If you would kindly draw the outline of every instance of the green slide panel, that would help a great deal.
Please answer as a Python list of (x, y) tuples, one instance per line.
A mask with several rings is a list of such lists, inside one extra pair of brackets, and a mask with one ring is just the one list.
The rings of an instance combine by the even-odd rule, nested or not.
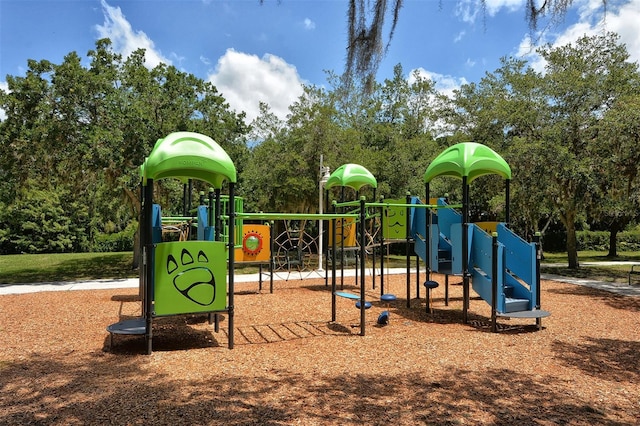
[(155, 315), (161, 316), (202, 312), (222, 311), (226, 309), (227, 297), (226, 272), (227, 260), (227, 245), (223, 242), (199, 241), (185, 241), (181, 242), (170, 242), (157, 244), (155, 248), (154, 279)]

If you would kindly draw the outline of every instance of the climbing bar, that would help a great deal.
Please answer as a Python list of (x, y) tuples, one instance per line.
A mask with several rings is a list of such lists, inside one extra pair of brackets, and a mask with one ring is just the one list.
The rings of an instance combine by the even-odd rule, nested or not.
[(440, 205), (426, 204), (416, 204), (396, 203), (374, 202), (372, 203), (366, 203), (366, 207), (404, 207), (415, 208), (413, 207), (422, 208), (438, 209), (445, 208), (462, 208), (462, 204), (451, 204), (444, 206)]
[[(413, 207), (430, 209), (455, 208), (459, 209), (462, 208), (462, 204), (455, 204), (441, 205), (429, 204), (397, 203), (375, 202), (368, 202), (364, 204), (367, 207), (396, 207), (415, 208)], [(335, 203), (334, 204), (335, 207), (340, 207), (359, 206), (359, 201), (349, 201), (351, 202)]]
[(303, 219), (312, 220), (326, 220), (346, 218), (357, 218), (360, 216), (356, 214), (333, 214), (325, 213), (321, 214), (301, 213), (236, 213), (236, 218), (244, 219), (267, 220), (305, 220)]

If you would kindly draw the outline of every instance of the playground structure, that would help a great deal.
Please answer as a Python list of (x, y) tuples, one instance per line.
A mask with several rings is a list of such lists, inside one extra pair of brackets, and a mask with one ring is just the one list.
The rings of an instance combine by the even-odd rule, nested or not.
[[(527, 243), (508, 228), (510, 217), (510, 191), (511, 169), (504, 159), (488, 147), (477, 143), (467, 142), (451, 146), (434, 159), (425, 172), (424, 176), (426, 199), (429, 199), (429, 183), (438, 176), (452, 176), (462, 180), (462, 210), (461, 214), (452, 209), (437, 208), (437, 215), (430, 214), (428, 225), (426, 215), (418, 214), (422, 210), (415, 210), (412, 231), (415, 236), (416, 251), (426, 259), (430, 271), (463, 276), (463, 312), (464, 322), (468, 322), (468, 312), (471, 280), (475, 292), (492, 306), (492, 329), (496, 331), (496, 316), (534, 318), (541, 329), (541, 318), (548, 316), (549, 312), (540, 309), (540, 242)], [(487, 174), (499, 175), (505, 180), (505, 223), (469, 223), (469, 186), (473, 180)], [(439, 206), (446, 206), (445, 200), (439, 200)], [(493, 230), (492, 235), (485, 231), (489, 228)], [(424, 234), (420, 235), (419, 229), (425, 229)]]
[[(193, 314), (208, 314), (210, 323), (215, 323), (215, 331), (219, 332), (219, 313), (227, 314), (228, 346), (232, 350), (234, 343), (234, 266), (239, 262), (268, 263), (273, 281), (274, 263), (274, 237), (270, 226), (254, 222), (271, 223), (276, 220), (306, 221), (310, 220), (331, 221), (329, 239), (331, 268), (332, 321), (336, 321), (336, 297), (355, 300), (360, 313), (360, 334), (365, 335), (365, 310), (372, 305), (365, 298), (365, 260), (368, 247), (400, 240), (403, 229), (407, 246), (413, 242), (416, 256), (427, 266), (427, 310), (429, 310), (429, 284), (431, 273), (463, 276), (463, 321), (468, 322), (469, 293), (471, 288), (492, 307), (492, 327), (495, 332), (497, 316), (535, 318), (538, 325), (549, 313), (540, 309), (539, 244), (526, 242), (508, 229), (510, 168), (500, 156), (484, 145), (473, 143), (461, 143), (448, 148), (433, 161), (424, 174), (425, 200), (429, 200), (429, 182), (438, 176), (452, 176), (462, 180), (463, 198), (461, 205), (449, 205), (443, 198), (432, 204), (423, 203), (418, 197), (368, 203), (359, 193), (365, 185), (373, 188), (375, 197), (376, 180), (364, 167), (352, 164), (344, 165), (331, 174), (325, 186), (327, 203), (332, 188), (342, 188), (341, 201), (333, 201), (333, 214), (244, 213), (241, 199), (235, 197), (236, 170), (232, 161), (220, 146), (207, 136), (189, 132), (176, 132), (158, 141), (140, 169), (142, 190), (140, 288), (142, 303), (142, 317), (117, 322), (107, 327), (110, 334), (144, 334), (148, 355), (152, 352), (153, 322), (156, 317)], [(162, 218), (161, 208), (153, 200), (154, 180), (176, 177), (185, 183), (191, 179), (200, 179), (213, 187), (205, 204), (203, 195), (195, 217)], [(469, 224), (469, 185), (474, 179), (487, 174), (497, 174), (505, 178), (506, 223), (488, 224)], [(356, 282), (360, 273), (360, 294), (337, 291), (337, 253), (343, 256), (347, 248), (357, 253)], [(298, 245), (282, 245), (286, 253), (276, 257), (285, 260), (287, 268), (300, 267), (300, 234), (296, 235)], [(395, 295), (384, 294), (384, 256), (380, 256), (380, 295), (385, 304), (396, 299)], [(379, 240), (366, 231), (366, 222), (377, 218), (380, 222)], [(407, 250), (407, 306), (410, 307), (410, 254)], [(344, 191), (346, 187), (355, 189), (357, 201), (344, 201)], [(179, 235), (178, 241), (167, 241), (163, 234), (174, 231)], [(221, 194), (226, 181), (228, 194)], [(327, 266), (325, 284), (330, 275)]]
[[(140, 283), (142, 306), (142, 316), (110, 325), (107, 329), (112, 334), (144, 334), (148, 354), (152, 353), (153, 323), (155, 317), (199, 313), (214, 315), (218, 332), (218, 314), (226, 311), (228, 318), (229, 348), (233, 347), (234, 301), (233, 267), (228, 268), (227, 263), (233, 266), (235, 251), (229, 247), (235, 247), (235, 213), (234, 186), (237, 178), (235, 166), (224, 150), (210, 138), (203, 135), (186, 132), (176, 132), (158, 141), (140, 169), (142, 180), (142, 210), (140, 224), (140, 237), (142, 252)], [(215, 206), (205, 218), (199, 209), (197, 240), (162, 241), (162, 220), (160, 206), (154, 204), (154, 181), (166, 178), (179, 178), (185, 183), (191, 178), (200, 179), (215, 188), (209, 202)], [(229, 193), (227, 201), (226, 233), (222, 232), (222, 207), (221, 189), (225, 181), (229, 182)]]

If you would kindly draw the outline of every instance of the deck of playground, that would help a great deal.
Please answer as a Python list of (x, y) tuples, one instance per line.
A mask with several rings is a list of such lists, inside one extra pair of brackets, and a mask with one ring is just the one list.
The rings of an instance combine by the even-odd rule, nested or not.
[[(640, 297), (611, 291), (618, 289), (629, 292), (639, 287), (596, 283), (543, 280), (542, 307), (552, 313), (539, 332), (531, 320), (500, 319), (500, 333), (490, 333), (490, 309), (486, 302), (472, 297), (469, 324), (462, 323), (461, 286), (452, 281), (449, 306), (445, 306), (443, 285), (434, 291), (434, 315), (425, 313), (424, 299), (415, 300), (415, 276), (411, 309), (405, 308), (406, 275), (389, 273), (386, 291), (398, 295), (398, 301), (388, 307), (379, 302), (379, 290), (367, 287), (367, 298), (374, 305), (367, 313), (367, 336), (358, 336), (359, 312), (350, 300), (339, 299), (336, 323), (329, 323), (331, 312), (330, 293), (321, 277), (311, 274), (301, 281), (297, 273), (276, 282), (274, 294), (247, 275), (236, 288), (235, 349), (228, 350), (223, 320), (220, 332), (216, 334), (203, 316), (173, 317), (158, 321), (154, 328), (154, 353), (144, 356), (144, 344), (140, 336), (117, 336), (111, 352), (105, 327), (118, 319), (140, 315), (137, 282), (49, 283), (51, 287), (19, 286), (30, 291), (16, 293), (3, 286), (0, 301), (0, 424), (204, 424), (325, 425), (387, 424), (602, 425), (637, 424), (640, 418)], [(379, 312), (389, 308), (392, 322), (385, 327), (375, 324)], [(346, 277), (345, 287), (354, 291), (353, 278)]]

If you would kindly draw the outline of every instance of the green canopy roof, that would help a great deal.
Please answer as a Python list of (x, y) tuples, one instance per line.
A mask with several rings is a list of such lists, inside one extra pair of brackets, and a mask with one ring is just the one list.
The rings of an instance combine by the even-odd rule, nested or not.
[(352, 188), (358, 192), (363, 186), (369, 185), (374, 188), (377, 188), (377, 182), (374, 176), (363, 166), (356, 164), (344, 164), (334, 171), (330, 176), (325, 186), (325, 188), (329, 189), (336, 186), (343, 186)]
[(505, 179), (511, 179), (511, 170), (509, 166), (503, 158), (489, 147), (478, 143), (470, 142), (463, 142), (449, 147), (434, 159), (425, 172), (423, 179), (425, 183), (428, 183), (434, 178), (438, 176), (453, 176), (461, 179), (466, 176), (468, 184), (479, 176), (490, 174), (496, 174), (501, 176)]
[(236, 183), (236, 168), (227, 153), (210, 137), (198, 133), (188, 132), (175, 132), (157, 141), (152, 151), (141, 167), (141, 172), (144, 182), (148, 179), (177, 178), (184, 180), (192, 178), (207, 182), (215, 188), (220, 188), (225, 180)]

